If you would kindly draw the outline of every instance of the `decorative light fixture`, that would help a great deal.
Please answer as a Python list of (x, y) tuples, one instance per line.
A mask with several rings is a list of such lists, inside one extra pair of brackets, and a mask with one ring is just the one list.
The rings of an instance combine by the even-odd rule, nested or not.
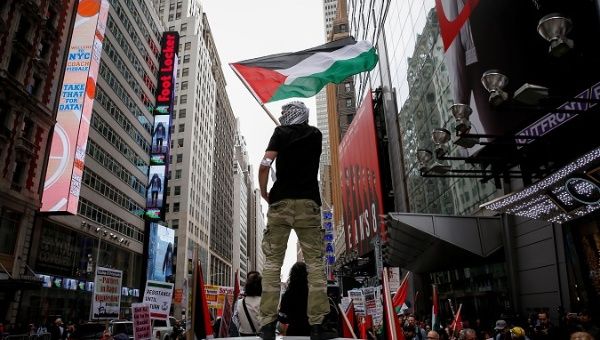
[(430, 162), (431, 161), (433, 157), (433, 153), (431, 151), (424, 149), (418, 149), (417, 152), (418, 167), (419, 171), (426, 171)]
[(432, 132), (432, 140), (436, 146), (434, 152), (437, 158), (441, 157), (447, 153), (448, 149), (447, 143), (451, 138), (451, 133), (447, 129), (443, 128), (435, 128)]
[(550, 42), (549, 53), (555, 57), (561, 57), (574, 47), (574, 42), (566, 37), (573, 27), (571, 19), (565, 17), (557, 13), (552, 13), (541, 18), (538, 24), (537, 29), (538, 33), (546, 40)]
[(490, 92), (489, 103), (495, 106), (499, 105), (508, 99), (508, 94), (503, 90), (509, 82), (508, 77), (497, 70), (493, 69), (494, 70), (489, 70), (484, 73), (481, 79), (482, 84), (487, 91)]
[(453, 143), (465, 148), (470, 148), (474, 146), (479, 142), (479, 138), (475, 137), (462, 136), (468, 133), (471, 129), (471, 122), (469, 121), (469, 117), (473, 112), (470, 106), (465, 104), (458, 103), (451, 106), (450, 109), (451, 113), (455, 119), (455, 130), (458, 137)]
[(468, 132), (471, 128), (471, 124), (468, 117), (472, 114), (472, 110), (469, 105), (458, 103), (457, 104), (453, 104), (450, 108), (451, 113), (455, 119), (455, 129), (458, 134), (463, 134)]

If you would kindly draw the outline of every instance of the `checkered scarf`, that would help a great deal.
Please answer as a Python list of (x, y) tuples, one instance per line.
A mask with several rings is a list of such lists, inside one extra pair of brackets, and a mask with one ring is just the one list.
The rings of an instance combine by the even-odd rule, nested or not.
[(282, 115), (279, 119), (281, 125), (285, 125), (300, 124), (307, 122), (309, 117), (309, 110), (302, 101), (293, 101), (283, 106), (282, 107)]

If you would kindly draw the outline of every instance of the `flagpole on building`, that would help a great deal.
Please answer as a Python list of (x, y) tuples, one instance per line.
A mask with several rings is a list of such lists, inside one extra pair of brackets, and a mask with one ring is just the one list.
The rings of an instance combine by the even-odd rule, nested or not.
[(258, 97), (254, 91), (247, 83), (234, 67), (230, 64), (229, 65), (236, 75), (240, 80), (253, 96), (255, 99), (267, 114), (273, 121), (278, 127), (281, 124), (266, 107)]

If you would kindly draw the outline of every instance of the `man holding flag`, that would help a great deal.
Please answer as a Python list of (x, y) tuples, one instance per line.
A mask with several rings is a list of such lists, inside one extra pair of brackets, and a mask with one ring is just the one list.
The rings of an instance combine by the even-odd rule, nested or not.
[[(318, 182), (318, 173), (322, 144), (322, 133), (315, 127), (308, 125), (309, 110), (301, 101), (293, 101), (283, 106), (279, 122), (267, 111), (278, 126), (273, 133), (259, 168), (259, 184), (261, 195), (269, 205), (267, 216), (268, 221), (262, 244), (262, 249), (266, 259), (263, 274), (263, 291), (260, 311), (261, 337), (268, 340), (275, 339), (275, 329), (277, 321), (277, 307), (280, 295), (280, 273), (291, 229), (295, 230), (307, 265), (309, 290), (307, 312), (311, 331), (310, 336), (311, 340), (337, 338), (337, 330), (324, 328), (321, 324), (330, 310), (326, 290), (326, 280), (323, 259), (323, 238), (321, 230), (320, 196)], [(352, 38), (345, 38), (323, 45), (298, 52), (272, 55), (230, 64), (234, 71), (265, 110), (264, 103), (294, 97), (312, 97), (329, 82), (339, 83), (350, 76), (373, 68), (378, 60), (373, 47), (367, 42), (357, 42)], [(271, 190), (267, 191), (268, 178), (272, 163), (277, 160), (277, 177)]]

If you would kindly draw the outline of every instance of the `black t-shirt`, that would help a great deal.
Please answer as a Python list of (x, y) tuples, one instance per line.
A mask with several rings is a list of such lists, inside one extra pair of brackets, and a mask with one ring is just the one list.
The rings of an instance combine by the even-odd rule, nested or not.
[(282, 199), (312, 199), (320, 206), (321, 202), (317, 178), (318, 174), (320, 157), (322, 149), (322, 135), (318, 128), (305, 124), (295, 124), (284, 126), (277, 126), (270, 140), (267, 150), (279, 152), (276, 159), (276, 180), (269, 194), (270, 205)]

